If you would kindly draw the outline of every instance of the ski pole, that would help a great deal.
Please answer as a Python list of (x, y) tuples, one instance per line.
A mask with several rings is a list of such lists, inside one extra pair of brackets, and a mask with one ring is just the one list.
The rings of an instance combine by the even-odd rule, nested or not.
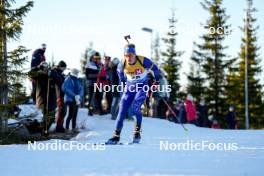
[(50, 78), (48, 78), (48, 83), (47, 87), (48, 85), (47, 90), (47, 97), (46, 102), (47, 100), (46, 105), (46, 113), (45, 117), (46, 115), (45, 120), (45, 129), (44, 134), (47, 135), (48, 135), (48, 126), (47, 122), (48, 124), (49, 109), (49, 101), (50, 87)]
[(161, 97), (159, 93), (158, 94), (160, 98), (161, 98), (168, 108), (173, 114), (178, 121), (179, 123), (185, 131), (189, 131), (188, 130), (182, 123), (178, 118), (174, 111), (170, 106), (166, 100), (162, 97)]

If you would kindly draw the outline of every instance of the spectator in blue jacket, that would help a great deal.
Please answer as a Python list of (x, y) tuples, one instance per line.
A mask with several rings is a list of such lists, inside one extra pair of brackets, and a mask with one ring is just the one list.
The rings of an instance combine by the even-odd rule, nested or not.
[(71, 120), (72, 120), (72, 132), (79, 132), (77, 128), (76, 127), (76, 123), (78, 111), (78, 108), (81, 103), (83, 96), (83, 87), (81, 84), (81, 83), (78, 78), (79, 70), (75, 69), (72, 69), (69, 75), (65, 80), (62, 86), (62, 91), (65, 93), (64, 98), (64, 102), (66, 105), (66, 117), (65, 115), (66, 121), (66, 132), (70, 133), (69, 129), (69, 125)]

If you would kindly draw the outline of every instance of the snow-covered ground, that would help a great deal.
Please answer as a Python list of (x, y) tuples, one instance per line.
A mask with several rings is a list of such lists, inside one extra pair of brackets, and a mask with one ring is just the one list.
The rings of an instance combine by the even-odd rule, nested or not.
[[(264, 163), (264, 130), (221, 130), (198, 128), (187, 124), (188, 132), (184, 131), (181, 126), (164, 120), (149, 118), (143, 118), (142, 144), (112, 146), (94, 145), (87, 144), (102, 142), (111, 137), (114, 127), (115, 122), (111, 120), (109, 115), (88, 117), (86, 109), (79, 109), (78, 122), (79, 127), (85, 127), (77, 137), (71, 141), (65, 141), (53, 140), (42, 142), (42, 146), (47, 143), (58, 144), (69, 144), (75, 142), (74, 144), (86, 145), (88, 150), (78, 150), (76, 147), (69, 151), (61, 150), (54, 150), (51, 147), (46, 150), (28, 150), (29, 145), (12, 145), (0, 146), (0, 176), (13, 176), (17, 175), (26, 176), (96, 176), (101, 175), (106, 176), (110, 175), (125, 176), (152, 176), (201, 175), (260, 176), (264, 175), (263, 163)], [(130, 141), (132, 137), (133, 125), (133, 121), (126, 121), (124, 125), (121, 141), (126, 142)], [(204, 144), (203, 150), (186, 150), (190, 143), (200, 145)], [(219, 144), (223, 148), (212, 150), (207, 146), (210, 144), (212, 148)], [(167, 141), (170, 146), (169, 150), (164, 150), (164, 145)], [(178, 151), (176, 145), (180, 146)]]

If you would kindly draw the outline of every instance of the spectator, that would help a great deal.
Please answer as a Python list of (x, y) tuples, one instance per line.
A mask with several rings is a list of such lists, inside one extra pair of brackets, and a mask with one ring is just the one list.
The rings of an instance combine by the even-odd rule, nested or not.
[(185, 104), (186, 113), (186, 117), (189, 124), (190, 123), (196, 125), (197, 125), (196, 118), (197, 120), (196, 112), (196, 108), (193, 102), (193, 98), (191, 94), (188, 94), (184, 104)]
[(118, 111), (118, 105), (120, 101), (120, 91), (119, 93), (116, 86), (120, 85), (119, 84), (119, 78), (117, 72), (117, 67), (119, 63), (120, 62), (118, 58), (114, 58), (111, 63), (111, 68), (110, 81), (110, 85), (115, 86), (115, 87), (112, 91), (113, 101), (112, 99), (111, 110), (111, 119), (114, 120), (116, 119)]
[(49, 74), (50, 77), (52, 81), (53, 82), (51, 83), (55, 85), (56, 99), (57, 104), (56, 121), (56, 132), (65, 132), (65, 130), (63, 126), (65, 113), (65, 107), (63, 99), (64, 95), (63, 91), (61, 90), (63, 82), (64, 82), (65, 76), (63, 73), (67, 66), (65, 62), (64, 61), (60, 61), (57, 66), (53, 69), (51, 71)]
[(89, 95), (88, 102), (88, 115), (92, 116), (93, 115), (94, 105), (95, 94), (94, 93), (94, 84), (95, 84), (97, 80), (97, 76), (99, 72), (99, 65), (101, 58), (100, 54), (97, 52), (93, 51), (89, 54), (92, 56), (90, 56), (88, 61), (85, 67), (86, 71), (86, 75), (88, 91), (88, 97)]
[(207, 110), (205, 104), (205, 100), (203, 99), (202, 98), (197, 107), (197, 114), (198, 120), (197, 118), (198, 124), (198, 126), (203, 127), (205, 126), (205, 122), (207, 118)]
[(229, 111), (226, 116), (226, 119), (228, 123), (228, 128), (231, 129), (236, 129), (236, 114), (234, 110), (234, 106), (230, 106), (229, 109)]
[(186, 115), (186, 111), (185, 106), (183, 102), (179, 102), (178, 107), (177, 107), (179, 110), (179, 119), (181, 123), (186, 123), (187, 121)]
[[(108, 79), (109, 73), (107, 74), (107, 70), (109, 72), (108, 67), (109, 67), (108, 65), (110, 61), (109, 59), (110, 59), (109, 57), (105, 57), (105, 63), (103, 64), (100, 63), (100, 68), (99, 72), (97, 76), (97, 80), (96, 84), (103, 87), (107, 85), (109, 85), (109, 77)], [(102, 101), (104, 96), (103, 96), (104, 94), (108, 105), (107, 109), (111, 110), (110, 109), (111, 101), (110, 99), (112, 99), (111, 90), (109, 91), (111, 92), (103, 92), (97, 91), (96, 90), (95, 95), (97, 102), (97, 109), (99, 110), (99, 114), (102, 115), (106, 113), (103, 109), (102, 106)]]
[(50, 97), (50, 93), (49, 89), (50, 87), (50, 83), (48, 75), (48, 64), (45, 62), (41, 62), (39, 65), (39, 66), (32, 68), (29, 73), (29, 77), (34, 80), (35, 84), (35, 98), (36, 106), (40, 109), (42, 110), (43, 116), (43, 127), (45, 127), (45, 131), (42, 132), (47, 133), (48, 128), (51, 123), (48, 124), (48, 115), (50, 106), (48, 106), (48, 104)]
[(67, 108), (65, 119), (66, 117), (66, 132), (68, 133), (70, 132), (69, 127), (70, 121), (72, 121), (72, 132), (79, 132), (77, 128), (76, 127), (76, 123), (78, 111), (78, 107), (80, 104), (82, 100), (83, 96), (83, 87), (78, 79), (79, 70), (75, 69), (72, 69), (69, 76), (66, 78), (62, 86), (62, 89), (65, 94), (64, 97), (64, 103), (65, 103), (67, 107), (66, 110)]
[[(111, 57), (109, 56), (105, 56), (105, 61), (104, 65), (106, 72), (106, 76), (107, 84), (110, 85), (111, 85), (110, 82), (112, 72), (111, 61)], [(113, 98), (113, 96), (112, 91), (108, 91), (110, 92), (106, 92), (105, 94), (108, 106), (107, 109), (107, 113), (110, 113), (111, 111), (111, 106)]]
[(212, 123), (212, 124), (211, 128), (218, 129), (220, 129), (220, 125), (216, 119), (214, 119)]
[[(33, 53), (31, 61), (31, 69), (34, 69), (38, 67), (41, 63), (46, 61), (44, 53), (45, 53), (46, 49), (46, 44), (42, 44), (41, 47), (41, 48), (35, 50)], [(31, 82), (32, 80), (32, 90), (31, 95), (34, 103), (36, 103), (36, 79), (35, 81), (32, 77)]]
[(159, 94), (158, 96), (154, 96), (157, 104), (156, 110), (154, 110), (154, 112), (156, 111), (158, 119), (159, 118), (164, 118), (166, 114), (166, 109), (167, 109), (166, 105), (162, 99), (166, 100), (166, 101), (168, 100), (170, 95), (168, 91), (167, 93), (166, 87), (168, 86), (167, 75), (167, 73), (165, 71), (161, 70), (160, 69), (161, 80), (160, 78), (160, 83), (161, 91), (157, 93)]

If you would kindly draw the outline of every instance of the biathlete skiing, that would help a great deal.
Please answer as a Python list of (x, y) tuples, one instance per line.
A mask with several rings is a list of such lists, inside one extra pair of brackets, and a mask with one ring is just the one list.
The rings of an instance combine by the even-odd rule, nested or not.
[(141, 138), (140, 134), (141, 130), (142, 118), (141, 107), (147, 97), (148, 90), (143, 87), (148, 86), (148, 73), (152, 70), (155, 79), (151, 87), (156, 90), (159, 83), (159, 70), (156, 64), (149, 59), (143, 56), (136, 55), (136, 50), (135, 45), (128, 42), (124, 49), (124, 56), (123, 60), (119, 64), (117, 70), (118, 75), (120, 80), (120, 83), (126, 85), (120, 102), (118, 115), (117, 115), (115, 131), (114, 132), (113, 137), (108, 140), (105, 144), (110, 145), (118, 144), (120, 140), (120, 136), (122, 129), (124, 120), (127, 112), (130, 106), (132, 106), (133, 114), (136, 118), (134, 131), (134, 135), (132, 143), (139, 143)]

